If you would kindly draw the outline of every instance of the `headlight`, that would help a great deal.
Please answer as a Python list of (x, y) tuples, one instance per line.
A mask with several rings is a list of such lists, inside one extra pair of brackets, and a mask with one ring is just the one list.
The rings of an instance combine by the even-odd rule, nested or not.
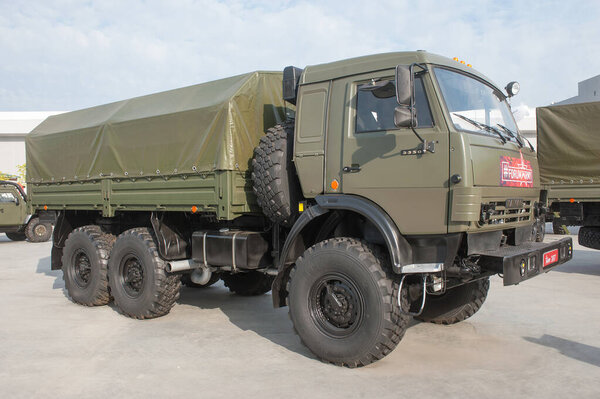
[(514, 81), (508, 83), (505, 89), (508, 94), (508, 97), (511, 97), (515, 95), (519, 92), (520, 88), (520, 84), (518, 82)]

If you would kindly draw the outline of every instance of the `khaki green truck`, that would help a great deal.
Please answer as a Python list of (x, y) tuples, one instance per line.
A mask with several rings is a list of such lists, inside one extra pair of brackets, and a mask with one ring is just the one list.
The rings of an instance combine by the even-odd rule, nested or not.
[[(204, 288), (219, 279), (235, 294), (256, 295), (272, 291), (274, 307), (288, 306), (292, 322), (303, 343), (321, 360), (349, 367), (363, 366), (385, 357), (399, 344), (411, 318), (447, 325), (465, 320), (479, 310), (487, 296), (490, 276), (501, 274), (505, 285), (519, 284), (572, 258), (572, 242), (569, 237), (552, 243), (539, 242), (541, 213), (539, 172), (536, 155), (520, 136), (504, 93), (483, 75), (461, 63), (422, 51), (374, 55), (308, 67), (286, 67), (282, 73), (257, 72), (50, 117), (27, 136), (27, 184), (34, 209), (58, 212), (51, 257), (52, 269), (62, 269), (67, 291), (74, 302), (89, 306), (113, 303), (127, 316), (144, 319), (166, 315), (177, 301), (181, 283)], [(517, 86), (511, 82), (506, 90), (513, 95)]]
[(554, 232), (558, 234), (566, 233), (566, 226), (583, 226), (579, 229), (578, 240), (581, 245), (594, 249), (600, 249), (600, 101), (577, 104), (542, 107), (536, 109), (538, 144), (538, 151), (541, 179), (543, 187), (542, 196), (548, 205), (547, 220), (552, 222)]
[(8, 238), (13, 241), (22, 241), (27, 240), (31, 242), (44, 242), (49, 240), (52, 235), (52, 220), (41, 220), (37, 215), (33, 215), (28, 212), (27, 197), (26, 193), (18, 183), (11, 181), (0, 180), (0, 233), (5, 233)]

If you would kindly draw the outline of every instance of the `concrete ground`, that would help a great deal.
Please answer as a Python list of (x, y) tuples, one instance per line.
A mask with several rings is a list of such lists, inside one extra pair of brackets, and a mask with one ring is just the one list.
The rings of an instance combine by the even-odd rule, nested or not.
[(273, 310), (270, 295), (248, 298), (235, 297), (221, 284), (203, 290), (184, 288), (180, 300), (168, 316), (140, 322), (124, 317), (112, 306), (88, 308), (73, 304), (66, 295), (61, 271), (50, 271), (50, 243), (11, 242), (0, 233), (0, 398), (149, 397), (266, 398), (276, 397), (297, 398), (381, 398), (388, 397), (455, 398), (550, 398), (559, 397), (600, 398), (600, 252), (576, 246), (574, 260), (549, 273), (516, 286), (503, 287), (499, 277), (493, 277), (488, 299), (480, 312), (467, 321), (449, 327), (414, 322), (395, 351), (383, 360), (364, 368), (352, 370), (324, 364), (315, 359), (294, 334), (285, 308)]

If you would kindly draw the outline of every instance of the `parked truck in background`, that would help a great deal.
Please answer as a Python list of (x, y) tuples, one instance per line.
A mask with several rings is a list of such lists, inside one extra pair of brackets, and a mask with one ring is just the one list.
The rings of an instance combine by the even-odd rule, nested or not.
[(349, 367), (364, 366), (388, 355), (400, 341), (411, 317), (445, 325), (465, 320), (479, 310), (487, 296), (490, 276), (501, 274), (505, 285), (517, 284), (547, 271), (573, 257), (570, 237), (551, 243), (537, 242), (540, 184), (536, 153), (521, 139), (504, 93), (487, 78), (465, 64), (421, 51), (374, 55), (308, 67), (286, 67), (283, 73), (257, 72), (50, 117), (27, 136), (28, 189), (35, 209), (58, 213), (51, 258), (52, 269), (62, 269), (68, 293), (75, 302), (90, 306), (107, 304), (112, 298), (123, 314), (142, 320), (167, 314), (177, 300), (182, 276), (196, 285), (210, 284), (218, 276), (234, 294), (254, 295), (272, 291), (274, 307), (288, 306), (291, 319), (303, 343), (322, 360)]
[(537, 120), (538, 151), (541, 179), (543, 187), (542, 195), (547, 203), (549, 211), (547, 220), (552, 222), (555, 233), (564, 234), (565, 226), (583, 226), (579, 229), (578, 238), (580, 245), (595, 249), (600, 249), (600, 102), (543, 107), (537, 108), (536, 116)]
[(5, 233), (10, 240), (15, 241), (22, 241), (27, 240), (31, 242), (41, 242), (48, 241), (52, 235), (52, 220), (40, 220), (37, 214), (30, 214), (28, 211), (27, 196), (22, 186), (15, 182), (4, 180), (0, 180), (0, 233)]

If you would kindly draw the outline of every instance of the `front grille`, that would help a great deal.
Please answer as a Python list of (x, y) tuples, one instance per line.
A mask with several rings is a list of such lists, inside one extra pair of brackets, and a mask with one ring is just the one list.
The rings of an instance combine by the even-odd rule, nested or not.
[(520, 222), (532, 220), (533, 208), (531, 200), (520, 200), (510, 199), (505, 201), (492, 201), (481, 205), (481, 211), (479, 223), (480, 226)]

